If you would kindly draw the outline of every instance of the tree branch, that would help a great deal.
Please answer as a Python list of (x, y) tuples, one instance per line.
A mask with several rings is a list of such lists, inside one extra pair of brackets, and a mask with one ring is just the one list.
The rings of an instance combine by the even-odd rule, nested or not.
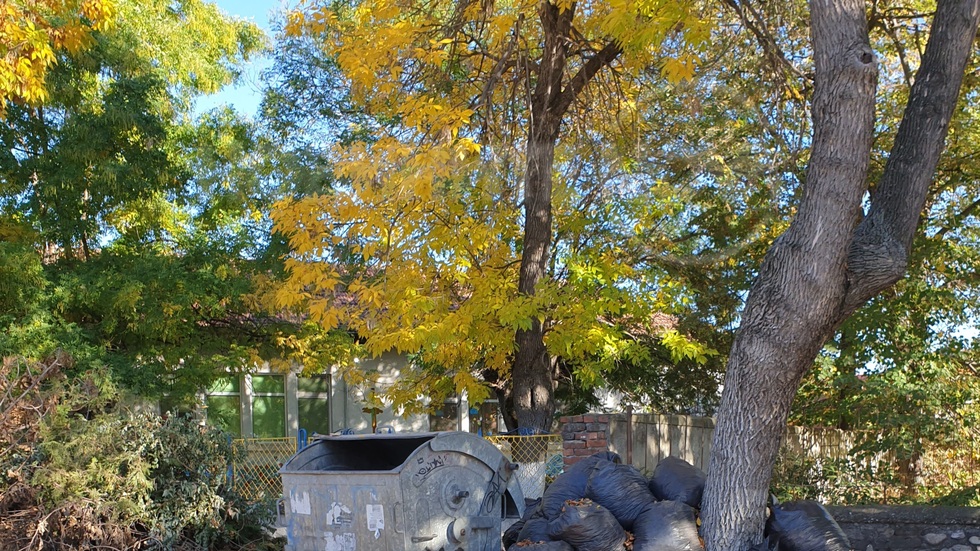
[(856, 229), (848, 254), (848, 289), (840, 315), (842, 320), (872, 297), (904, 276), (912, 243), (945, 140), (980, 19), (980, 0), (951, 0), (939, 3), (925, 51), (891, 152), (868, 214)]
[(615, 41), (611, 41), (592, 57), (586, 63), (571, 80), (562, 92), (555, 97), (555, 102), (553, 106), (553, 111), (559, 118), (563, 116), (571, 104), (600, 70), (609, 64), (622, 53), (622, 49)]

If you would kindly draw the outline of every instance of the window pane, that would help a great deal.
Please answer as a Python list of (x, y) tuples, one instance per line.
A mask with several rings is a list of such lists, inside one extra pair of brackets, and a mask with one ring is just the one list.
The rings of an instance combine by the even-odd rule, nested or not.
[(458, 404), (446, 402), (440, 408), (429, 415), (430, 431), (451, 431), (458, 430)]
[(314, 432), (320, 434), (329, 434), (330, 432), (328, 413), (328, 400), (320, 398), (298, 398), (299, 420), (299, 428), (306, 430), (308, 435), (312, 435)]
[(284, 377), (280, 375), (252, 375), (252, 385), (254, 393), (261, 394), (265, 393), (278, 394), (284, 394)]
[(188, 415), (194, 413), (194, 403), (186, 399), (179, 401), (170, 396), (164, 396), (160, 398), (160, 414), (172, 414), (180, 416)]
[(497, 424), (498, 418), (498, 405), (497, 401), (488, 401), (482, 403), (479, 408), (477, 416), (470, 419), (470, 428), (471, 432), (477, 432), (485, 437), (499, 433)]
[(285, 397), (275, 397), (261, 396), (254, 398), (252, 403), (253, 431), (254, 436), (260, 438), (266, 438), (285, 437), (286, 429)]
[(240, 378), (236, 375), (232, 375), (230, 376), (220, 377), (212, 383), (209, 389), (209, 393), (240, 393)]
[(304, 392), (327, 393), (329, 390), (327, 377), (323, 376), (318, 376), (314, 377), (298, 377), (298, 389), (300, 392)]
[(241, 436), (241, 418), (239, 396), (208, 396), (206, 402), (208, 423), (230, 433), (235, 436)]

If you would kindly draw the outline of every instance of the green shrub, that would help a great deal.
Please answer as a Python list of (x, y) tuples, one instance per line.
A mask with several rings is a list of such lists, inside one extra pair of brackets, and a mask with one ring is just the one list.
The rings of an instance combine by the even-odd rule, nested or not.
[(830, 504), (846, 505), (891, 503), (896, 504), (922, 504), (968, 506), (980, 505), (975, 461), (962, 455), (969, 455), (970, 450), (932, 450), (927, 454), (928, 464), (921, 477), (912, 483), (904, 477), (893, 458), (886, 456), (876, 460), (863, 456), (817, 459), (790, 453), (783, 449), (773, 470), (771, 491), (780, 501), (811, 499)]
[(263, 539), (263, 529), (272, 528), (272, 508), (247, 502), (234, 493), (227, 476), (228, 467), (235, 458), (228, 438), (215, 428), (202, 426), (187, 417), (172, 416), (166, 419), (150, 414), (131, 415), (108, 413), (89, 419), (78, 417), (53, 425), (51, 432), (42, 436), (42, 463), (33, 476), (31, 484), (39, 490), (39, 498), (46, 511), (68, 506), (85, 510), (84, 516), (91, 523), (128, 528), (139, 535), (147, 545), (169, 549), (184, 541), (192, 541), (204, 548), (221, 547)]
[[(271, 502), (251, 502), (239, 496), (229, 482), (228, 467), (237, 459), (229, 438), (215, 428), (203, 426), (189, 417), (172, 416), (165, 418), (153, 414), (122, 411), (109, 400), (113, 390), (100, 373), (88, 373), (69, 381), (62, 377), (48, 377), (31, 386), (27, 410), (38, 412), (33, 426), (22, 426), (29, 437), (18, 436), (12, 429), (7, 432), (23, 443), (0, 454), (0, 532), (16, 535), (0, 541), (0, 551), (26, 548), (65, 549), (127, 548), (186, 549), (260, 549), (280, 546), (268, 536), (275, 518)], [(16, 404), (1, 404), (7, 412), (17, 412)], [(16, 391), (18, 387), (0, 385), (0, 390)], [(40, 374), (43, 365), (32, 371)]]

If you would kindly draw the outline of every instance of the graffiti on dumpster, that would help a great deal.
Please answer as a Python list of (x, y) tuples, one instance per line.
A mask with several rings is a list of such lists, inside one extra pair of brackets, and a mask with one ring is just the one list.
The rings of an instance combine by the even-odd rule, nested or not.
[(413, 478), (416, 486), (420, 484), (434, 471), (447, 465), (449, 459), (447, 455), (436, 455), (428, 457), (422, 456), (417, 459), (416, 463), (417, 471)]
[(500, 476), (498, 472), (494, 472), (490, 479), (486, 488), (485, 497), (481, 506), (481, 514), (489, 515), (496, 510), (497, 504), (497, 498), (502, 495), (504, 491), (502, 478)]

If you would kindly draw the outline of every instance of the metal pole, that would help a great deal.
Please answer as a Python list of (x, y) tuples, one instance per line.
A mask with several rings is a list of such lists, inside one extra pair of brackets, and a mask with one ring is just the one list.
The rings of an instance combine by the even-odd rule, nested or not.
[(626, 407), (626, 462), (629, 466), (633, 464), (633, 414), (633, 406), (629, 403)]

